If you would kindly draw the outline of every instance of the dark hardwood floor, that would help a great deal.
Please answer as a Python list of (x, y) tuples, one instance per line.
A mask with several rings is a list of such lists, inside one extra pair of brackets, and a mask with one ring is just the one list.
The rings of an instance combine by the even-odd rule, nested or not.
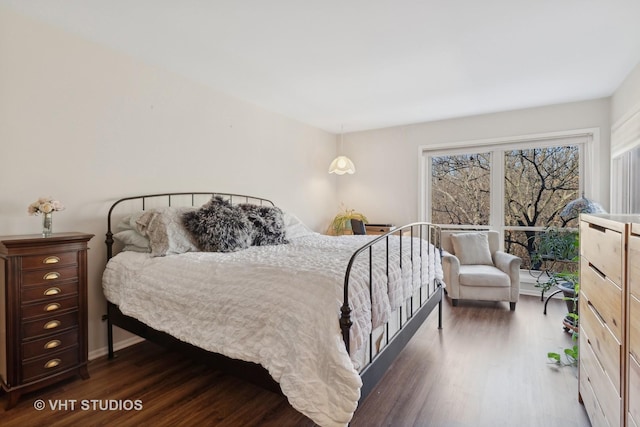
[[(551, 301), (546, 317), (539, 298), (522, 296), (515, 312), (510, 312), (507, 303), (460, 302), (458, 307), (451, 307), (448, 301), (444, 303), (444, 330), (436, 330), (437, 314), (433, 313), (406, 348), (379, 385), (358, 409), (351, 426), (426, 426), (465, 427), (500, 426), (581, 427), (590, 425), (583, 407), (577, 400), (577, 369), (573, 367), (557, 368), (547, 362), (546, 353), (571, 345), (571, 339), (561, 328), (561, 320), (566, 310), (565, 302)], [(114, 361), (102, 358), (89, 362), (90, 380), (72, 380), (23, 396), (15, 408), (4, 412), (4, 395), (0, 403), (0, 425), (5, 426), (176, 426), (313, 426), (312, 422), (292, 409), (284, 397), (235, 378), (228, 376), (150, 343), (145, 342), (120, 351)], [(132, 407), (136, 400), (141, 401), (142, 409), (104, 407), (110, 399)], [(38, 412), (33, 406), (38, 398), (44, 401), (46, 408)], [(67, 409), (52, 409), (51, 404), (67, 402)]]

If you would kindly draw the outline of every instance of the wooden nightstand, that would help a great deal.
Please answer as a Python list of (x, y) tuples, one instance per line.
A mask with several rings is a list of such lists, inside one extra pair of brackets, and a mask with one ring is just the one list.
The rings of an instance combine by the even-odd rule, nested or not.
[(55, 233), (50, 237), (44, 238), (39, 235), (7, 236), (0, 237), (0, 374), (3, 389), (8, 393), (6, 408), (9, 409), (15, 405), (21, 395), (78, 374), (85, 380), (89, 377), (87, 366), (87, 245), (93, 234), (71, 232), (67, 233)]

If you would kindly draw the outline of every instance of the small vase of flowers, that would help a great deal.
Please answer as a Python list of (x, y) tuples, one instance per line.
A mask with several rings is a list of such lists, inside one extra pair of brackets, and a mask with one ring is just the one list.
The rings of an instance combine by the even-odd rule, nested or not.
[(59, 201), (55, 200), (50, 197), (42, 197), (28, 206), (28, 215), (37, 215), (42, 214), (43, 218), (43, 222), (42, 233), (43, 237), (49, 237), (52, 233), (52, 215), (54, 211), (60, 211), (65, 209), (64, 205)]

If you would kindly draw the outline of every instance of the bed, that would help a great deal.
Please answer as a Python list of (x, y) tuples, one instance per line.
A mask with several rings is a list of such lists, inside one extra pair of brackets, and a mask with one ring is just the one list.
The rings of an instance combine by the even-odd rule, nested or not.
[(439, 228), (427, 223), (412, 223), (380, 236), (328, 236), (313, 232), (294, 216), (277, 208), (272, 201), (259, 197), (213, 192), (147, 194), (116, 200), (108, 211), (106, 240), (108, 261), (103, 276), (103, 290), (106, 297), (109, 357), (114, 358), (113, 325), (145, 338), (192, 353), (194, 358), (209, 360), (222, 369), (284, 394), (293, 407), (320, 425), (347, 425), (360, 402), (366, 397), (429, 314), (438, 308), (438, 327), (442, 328), (442, 304), (443, 290)]

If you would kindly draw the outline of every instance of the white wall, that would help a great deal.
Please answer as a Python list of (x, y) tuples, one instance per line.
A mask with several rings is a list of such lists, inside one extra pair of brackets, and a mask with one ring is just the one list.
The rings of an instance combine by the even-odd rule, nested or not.
[(327, 173), (327, 167), (336, 152), (336, 136), (242, 102), (39, 22), (21, 16), (0, 7), (0, 235), (38, 233), (41, 228), (40, 217), (29, 217), (26, 212), (27, 205), (42, 195), (50, 195), (63, 202), (68, 209), (54, 214), (54, 231), (81, 231), (96, 234), (90, 244), (89, 267), (89, 351), (94, 352), (106, 345), (106, 332), (100, 317), (106, 311), (100, 282), (106, 255), (104, 240), (107, 210), (115, 199), (136, 194), (175, 191), (223, 191), (263, 196), (297, 215), (315, 230), (323, 231), (335, 213), (337, 178)]
[(383, 222), (402, 224), (418, 220), (419, 188), (419, 147), (423, 145), (496, 138), (590, 128), (600, 128), (600, 144), (596, 149), (596, 163), (591, 173), (595, 174), (592, 197), (607, 207), (609, 201), (609, 98), (468, 117), (349, 134), (344, 137), (344, 152), (354, 161), (357, 171), (355, 175), (339, 177), (338, 198), (349, 207), (364, 213), (371, 222)]
[(611, 123), (614, 124), (620, 119), (631, 112), (640, 110), (640, 62), (629, 74), (615, 92), (612, 97), (611, 104)]

